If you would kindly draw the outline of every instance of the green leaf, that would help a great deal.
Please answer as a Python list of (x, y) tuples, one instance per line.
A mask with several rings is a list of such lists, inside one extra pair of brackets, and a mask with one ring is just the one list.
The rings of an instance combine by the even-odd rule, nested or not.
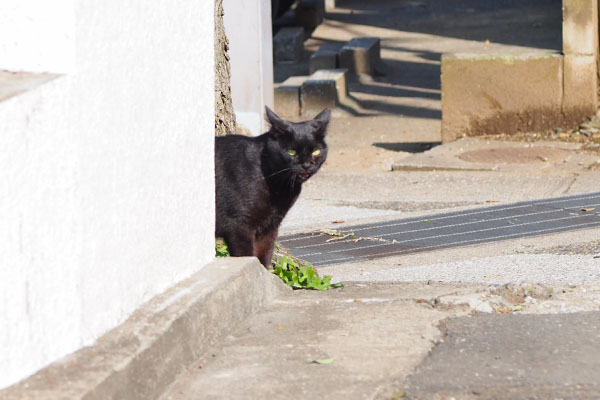
[(230, 256), (230, 255), (227, 244), (223, 241), (221, 240), (217, 240), (215, 244), (215, 252), (216, 252), (215, 256), (218, 257), (226, 257)]
[(332, 357), (332, 358), (316, 360), (313, 360), (313, 363), (324, 365), (328, 365), (333, 363), (335, 359), (335, 357)]
[(307, 269), (307, 275), (309, 280), (312, 280), (315, 275), (315, 272), (313, 268), (309, 266), (305, 268)]
[(308, 264), (300, 264), (292, 257), (283, 256), (282, 259), (274, 258), (274, 266), (272, 273), (278, 276), (285, 284), (294, 288), (295, 289), (318, 290), (327, 290), (330, 288), (338, 288), (344, 286), (341, 284), (331, 284), (331, 276), (320, 277), (312, 265)]

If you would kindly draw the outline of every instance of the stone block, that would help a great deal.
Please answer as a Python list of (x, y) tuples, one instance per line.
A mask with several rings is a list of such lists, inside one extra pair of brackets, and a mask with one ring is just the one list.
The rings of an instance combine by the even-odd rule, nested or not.
[(323, 22), (325, 11), (325, 0), (300, 0), (295, 10), (295, 19), (297, 24), (308, 29), (314, 29)]
[(306, 76), (292, 76), (287, 79), (274, 90), (274, 104), (276, 113), (283, 117), (288, 118), (298, 117), (301, 111), (300, 102), (300, 94), (302, 85), (308, 77)]
[(325, 0), (325, 6), (326, 10), (333, 9), (342, 5), (343, 1), (344, 0)]
[(372, 75), (380, 61), (380, 39), (373, 37), (364, 37), (362, 38), (354, 38), (343, 46), (340, 53), (340, 67), (348, 69), (349, 73), (362, 74), (368, 74)]
[(563, 51), (565, 55), (592, 55), (597, 56), (598, 52), (598, 0), (563, 0)]
[(510, 134), (520, 131), (532, 131), (552, 128), (563, 125), (561, 108), (563, 93), (563, 56), (554, 52), (534, 55), (500, 55), (444, 54), (442, 60), (442, 142), (448, 142), (463, 136), (504, 133)]
[(312, 74), (303, 84), (301, 90), (301, 96), (302, 114), (313, 114), (325, 108), (334, 108), (347, 97), (347, 88), (346, 79), (347, 69), (334, 69), (332, 70), (320, 70)]
[(564, 55), (564, 83), (563, 112), (566, 118), (570, 119), (574, 125), (581, 122), (586, 118), (595, 114), (597, 109), (597, 90), (598, 86), (597, 65), (596, 56)]
[(338, 53), (334, 51), (317, 51), (310, 57), (309, 64), (309, 72), (312, 74), (318, 70), (327, 69), (336, 69), (338, 62)]
[(276, 62), (289, 62), (298, 61), (302, 58), (304, 50), (304, 29), (301, 27), (284, 27), (279, 30), (273, 38), (273, 46), (274, 58)]
[(312, 55), (309, 61), (309, 68), (310, 74), (322, 69), (336, 69), (339, 65), (339, 53), (341, 49), (342, 45), (335, 43), (325, 43)]

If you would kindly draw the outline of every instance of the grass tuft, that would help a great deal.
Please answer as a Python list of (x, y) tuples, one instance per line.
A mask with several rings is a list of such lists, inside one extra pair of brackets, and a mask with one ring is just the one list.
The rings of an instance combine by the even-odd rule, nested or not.
[[(344, 285), (340, 283), (331, 284), (331, 276), (325, 276), (321, 277), (313, 266), (306, 262), (302, 262), (289, 255), (283, 255), (279, 257), (274, 254), (273, 259), (274, 266), (272, 273), (276, 275), (287, 285), (295, 289), (318, 290), (327, 290), (331, 288), (340, 288)], [(215, 246), (216, 257), (228, 257), (230, 254), (226, 243), (221, 240), (217, 240)], [(276, 246), (277, 253), (280, 253), (280, 248)]]

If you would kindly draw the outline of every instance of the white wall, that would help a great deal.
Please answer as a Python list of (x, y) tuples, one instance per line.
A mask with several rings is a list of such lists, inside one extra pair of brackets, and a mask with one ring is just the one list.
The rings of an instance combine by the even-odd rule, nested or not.
[(271, 5), (270, 0), (249, 1), (245, 0), (224, 0), (224, 24), (230, 45), (229, 49), (231, 72), (231, 85), (233, 105), (236, 116), (236, 122), (250, 130), (253, 135), (257, 135), (265, 131), (266, 125), (264, 119), (264, 109), (265, 105), (273, 108), (274, 97), (273, 88), (273, 66), (271, 16)]
[(15, 70), (24, 70), (32, 72), (66, 72), (72, 67), (74, 54), (73, 19), (74, 15), (73, 0), (54, 0), (50, 1), (30, 0), (1, 0), (0, 5), (0, 69)]
[[(0, 387), (8, 386), (62, 356), (91, 343), (103, 333), (123, 321), (142, 303), (200, 268), (214, 257), (214, 180), (213, 3), (209, 1), (75, 0), (71, 3), (72, 67), (65, 75), (24, 94), (0, 102)], [(31, 59), (23, 56), (27, 40), (0, 61), (0, 68), (33, 69)], [(15, 11), (12, 26), (2, 26), (2, 32), (22, 32), (20, 16), (36, 10)], [(38, 58), (40, 69), (63, 62), (44, 57)], [(13, 35), (0, 35), (0, 49), (9, 48)], [(44, 7), (48, 0), (27, 0), (26, 7)], [(62, 17), (47, 10), (47, 19)], [(46, 27), (41, 25), (39, 34), (43, 36)]]

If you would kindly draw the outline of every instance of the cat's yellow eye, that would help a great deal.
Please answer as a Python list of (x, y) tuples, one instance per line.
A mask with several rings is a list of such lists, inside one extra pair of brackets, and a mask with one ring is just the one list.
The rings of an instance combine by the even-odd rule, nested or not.
[(294, 156), (297, 154), (296, 150), (292, 149), (290, 149), (287, 151), (289, 155)]
[(321, 151), (320, 149), (317, 149), (313, 151), (312, 154), (313, 156), (317, 156), (320, 155)]

